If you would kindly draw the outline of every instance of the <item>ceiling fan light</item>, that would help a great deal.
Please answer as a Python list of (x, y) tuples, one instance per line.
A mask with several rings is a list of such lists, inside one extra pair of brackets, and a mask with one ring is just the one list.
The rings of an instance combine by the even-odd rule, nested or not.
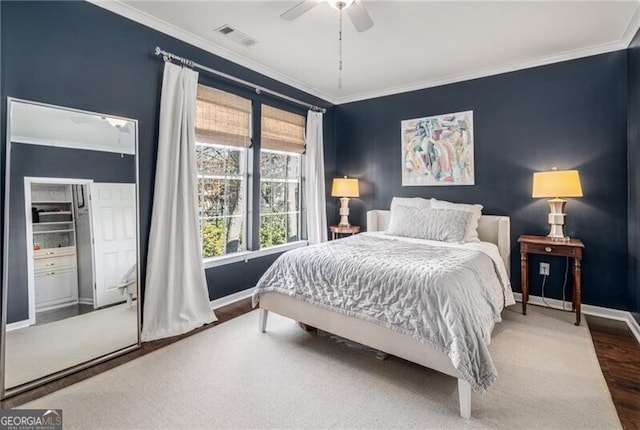
[(354, 1), (355, 0), (327, 0), (330, 6), (338, 10), (340, 10), (348, 8)]

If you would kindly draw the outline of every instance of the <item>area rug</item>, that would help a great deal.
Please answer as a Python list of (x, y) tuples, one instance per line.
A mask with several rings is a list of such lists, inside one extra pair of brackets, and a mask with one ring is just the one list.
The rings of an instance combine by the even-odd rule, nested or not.
[(22, 406), (26, 408), (63, 408), (65, 429), (124, 428), (174, 429), (221, 428), (390, 428), (615, 429), (621, 427), (595, 354), (586, 323), (579, 327), (573, 326), (573, 314), (530, 306), (528, 316), (521, 315), (518, 306), (505, 309), (504, 320), (494, 331), (491, 350), (499, 375), (497, 383), (484, 395), (472, 394), (472, 417), (468, 421), (459, 417), (456, 379), (393, 357), (380, 361), (372, 351), (349, 347), (326, 336), (314, 336), (302, 330), (294, 321), (270, 313), (266, 334), (258, 333), (258, 312), (252, 312), (200, 333), (89, 379)]

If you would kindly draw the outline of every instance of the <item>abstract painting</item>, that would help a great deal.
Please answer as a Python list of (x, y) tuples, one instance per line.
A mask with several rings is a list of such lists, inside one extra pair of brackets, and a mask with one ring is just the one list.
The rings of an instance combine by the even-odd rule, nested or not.
[(474, 151), (473, 128), (473, 111), (461, 112), (401, 121), (402, 169), (402, 186), (461, 185), (474, 185)]

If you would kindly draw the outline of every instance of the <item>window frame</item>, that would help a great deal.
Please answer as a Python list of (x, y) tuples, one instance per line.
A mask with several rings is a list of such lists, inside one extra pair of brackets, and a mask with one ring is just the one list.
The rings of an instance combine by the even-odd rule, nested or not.
[[(260, 249), (259, 233), (261, 213), (260, 208), (260, 184), (262, 180), (260, 170), (262, 106), (273, 107), (303, 116), (306, 124), (306, 116), (300, 110), (276, 101), (236, 88), (224, 87), (200, 82), (200, 84), (250, 100), (252, 105), (250, 120), (250, 133), (251, 145), (245, 148), (240, 148), (229, 145), (201, 142), (196, 140), (197, 144), (227, 146), (231, 149), (245, 149), (244, 157), (245, 169), (244, 173), (245, 185), (243, 190), (245, 194), (243, 213), (244, 217), (243, 242), (244, 250), (218, 256), (202, 257), (205, 269), (222, 266), (238, 262), (246, 262), (255, 258), (281, 253), (293, 249), (303, 247), (308, 245), (306, 225), (302, 217), (306, 210), (304, 187), (305, 183), (304, 165), (306, 156), (304, 152), (300, 153), (267, 149), (265, 151), (281, 152), (287, 154), (298, 155), (300, 159), (298, 210), (298, 228), (299, 240)], [(202, 242), (202, 236), (200, 232), (200, 239)]]

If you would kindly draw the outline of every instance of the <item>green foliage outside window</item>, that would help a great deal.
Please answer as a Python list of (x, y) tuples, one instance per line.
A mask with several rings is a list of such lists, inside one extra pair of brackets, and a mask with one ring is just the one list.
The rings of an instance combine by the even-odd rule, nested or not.
[(209, 257), (223, 255), (225, 254), (226, 245), (225, 236), (225, 231), (224, 227), (214, 222), (212, 222), (205, 225), (202, 229), (202, 249), (203, 257)]
[(276, 215), (274, 216), (264, 216), (261, 218), (260, 231), (260, 248), (264, 248), (276, 245), (287, 243), (286, 226), (286, 217), (282, 215)]
[[(202, 229), (202, 246), (203, 258), (224, 255), (230, 252), (237, 251), (237, 240), (231, 239), (228, 243), (225, 231), (225, 220), (223, 219), (206, 223)], [(291, 237), (287, 237), (286, 226), (286, 215), (262, 216), (260, 227), (260, 248), (264, 248), (282, 244), (298, 240), (295, 236)]]

